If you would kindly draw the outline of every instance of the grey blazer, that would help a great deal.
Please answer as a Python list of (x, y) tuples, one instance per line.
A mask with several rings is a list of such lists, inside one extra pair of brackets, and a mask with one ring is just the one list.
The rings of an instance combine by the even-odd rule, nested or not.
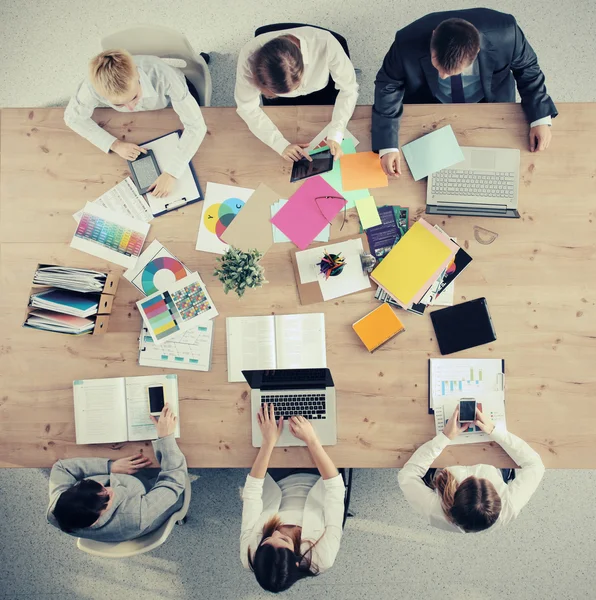
[(178, 447), (175, 439), (172, 435), (152, 442), (157, 459), (160, 463), (161, 469), (153, 487), (148, 491), (136, 476), (109, 473), (109, 460), (97, 458), (77, 458), (58, 461), (52, 468), (49, 484), (49, 505), (47, 513), (48, 522), (56, 527), (60, 527), (52, 513), (60, 494), (82, 479), (92, 479), (106, 486), (111, 486), (114, 491), (113, 505), (96, 523), (89, 527), (73, 531), (70, 535), (105, 542), (120, 542), (133, 539), (157, 529), (177, 510), (182, 506), (187, 470), (185, 458)]

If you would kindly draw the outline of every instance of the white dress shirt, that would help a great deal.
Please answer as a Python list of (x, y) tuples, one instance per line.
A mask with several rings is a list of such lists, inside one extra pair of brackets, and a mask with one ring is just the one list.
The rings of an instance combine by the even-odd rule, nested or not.
[(260, 107), (261, 93), (253, 82), (249, 58), (260, 48), (272, 39), (286, 35), (291, 35), (299, 39), (304, 65), (304, 73), (299, 87), (295, 91), (278, 95), (286, 99), (310, 94), (327, 87), (330, 74), (339, 92), (334, 107), (331, 124), (327, 137), (341, 144), (345, 130), (354, 110), (358, 95), (358, 86), (353, 65), (340, 44), (331, 33), (312, 27), (298, 27), (300, 28), (265, 33), (256, 37), (244, 46), (239, 55), (235, 93), (235, 98), (238, 113), (255, 136), (280, 154), (290, 144)]
[[(326, 480), (315, 476), (316, 481), (309, 490), (304, 503), (302, 518), (302, 552), (306, 552), (311, 544), (318, 541), (312, 552), (311, 563), (322, 573), (333, 565), (339, 549), (342, 533), (345, 488), (342, 475)], [(293, 494), (292, 489), (295, 485), (303, 488), (306, 481), (303, 477), (296, 479), (292, 482), (282, 481), (283, 490), (268, 474), (264, 479), (254, 478), (248, 475), (242, 496), (243, 500), (243, 507), (240, 546), (240, 557), (244, 568), (249, 569), (248, 556), (249, 547), (252, 558), (262, 538), (264, 524), (272, 517), (280, 512), (282, 503), (288, 507), (287, 497)], [(288, 503), (295, 509), (295, 502)], [(294, 494), (300, 496), (301, 492)], [(285, 479), (295, 478), (291, 476)]]
[[(521, 469), (516, 471), (516, 478), (508, 484), (504, 482), (500, 470), (490, 465), (456, 466), (448, 467), (449, 472), (453, 475), (458, 483), (470, 476), (488, 479), (494, 486), (500, 496), (502, 505), (500, 514), (496, 522), (491, 526), (490, 531), (500, 528), (516, 518), (536, 490), (544, 474), (545, 468), (539, 455), (525, 442), (509, 432), (499, 423), (490, 437), (501, 445)], [(433, 462), (451, 441), (442, 433), (418, 449), (400, 471), (398, 477), (400, 487), (411, 507), (426, 519), (430, 525), (449, 531), (464, 533), (462, 529), (449, 521), (444, 514), (439, 493), (427, 487), (422, 479)]]
[[(463, 70), (461, 74), (463, 90), (466, 103), (476, 103), (480, 101), (484, 98), (478, 60), (476, 58), (473, 63)], [(452, 103), (451, 88), (451, 78), (441, 79), (437, 72), (438, 82), (438, 88), (437, 99), (442, 103)], [(541, 125), (551, 125), (552, 121), (551, 116), (546, 116), (531, 123), (530, 128)], [(390, 152), (398, 152), (398, 148), (387, 148), (379, 151), (379, 158)]]
[(171, 105), (178, 115), (185, 129), (178, 143), (177, 152), (171, 156), (167, 165), (162, 165), (162, 170), (176, 178), (180, 177), (198, 149), (207, 131), (201, 111), (196, 101), (190, 93), (182, 72), (154, 56), (133, 56), (134, 61), (138, 69), (141, 88), (141, 97), (134, 109), (130, 111), (125, 107), (115, 106), (105, 98), (99, 95), (88, 79), (81, 84), (65, 110), (64, 119), (67, 125), (76, 132), (107, 153), (116, 138), (91, 119), (95, 107), (108, 106), (120, 112), (136, 112), (162, 109)]

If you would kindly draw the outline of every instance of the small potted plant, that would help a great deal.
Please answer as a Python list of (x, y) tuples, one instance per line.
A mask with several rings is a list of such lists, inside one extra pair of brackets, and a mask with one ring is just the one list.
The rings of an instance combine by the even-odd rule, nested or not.
[(231, 289), (237, 293), (238, 297), (242, 297), (248, 288), (257, 288), (268, 282), (264, 279), (264, 268), (258, 263), (264, 254), (255, 249), (245, 252), (233, 247), (229, 247), (222, 257), (216, 260), (221, 264), (215, 270), (213, 274), (219, 278), (223, 285), (226, 295)]

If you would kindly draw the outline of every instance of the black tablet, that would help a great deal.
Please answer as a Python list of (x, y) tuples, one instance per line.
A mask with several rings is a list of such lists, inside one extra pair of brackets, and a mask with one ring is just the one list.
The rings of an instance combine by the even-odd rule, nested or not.
[(132, 178), (140, 194), (146, 194), (148, 190), (159, 176), (161, 172), (152, 150), (148, 149), (146, 154), (140, 153), (137, 159), (133, 161), (127, 161), (128, 163)]
[(430, 315), (441, 354), (445, 355), (488, 343), (497, 340), (485, 297), (473, 300), (432, 312)]
[(306, 158), (302, 158), (300, 161), (294, 162), (290, 181), (295, 182), (301, 180), (333, 170), (333, 156), (328, 149), (311, 155), (312, 161), (308, 161)]

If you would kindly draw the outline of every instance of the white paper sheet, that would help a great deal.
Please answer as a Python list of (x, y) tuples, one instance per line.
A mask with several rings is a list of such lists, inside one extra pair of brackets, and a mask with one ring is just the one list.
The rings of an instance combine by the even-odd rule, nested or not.
[(275, 316), (276, 356), (278, 369), (317, 368), (327, 367), (326, 353), (324, 313), (308, 313), (306, 314), (282, 315)]
[(114, 443), (127, 441), (127, 418), (125, 382), (124, 378), (105, 378), (107, 379), (79, 380), (73, 382), (73, 389), (75, 420), (76, 444)]

